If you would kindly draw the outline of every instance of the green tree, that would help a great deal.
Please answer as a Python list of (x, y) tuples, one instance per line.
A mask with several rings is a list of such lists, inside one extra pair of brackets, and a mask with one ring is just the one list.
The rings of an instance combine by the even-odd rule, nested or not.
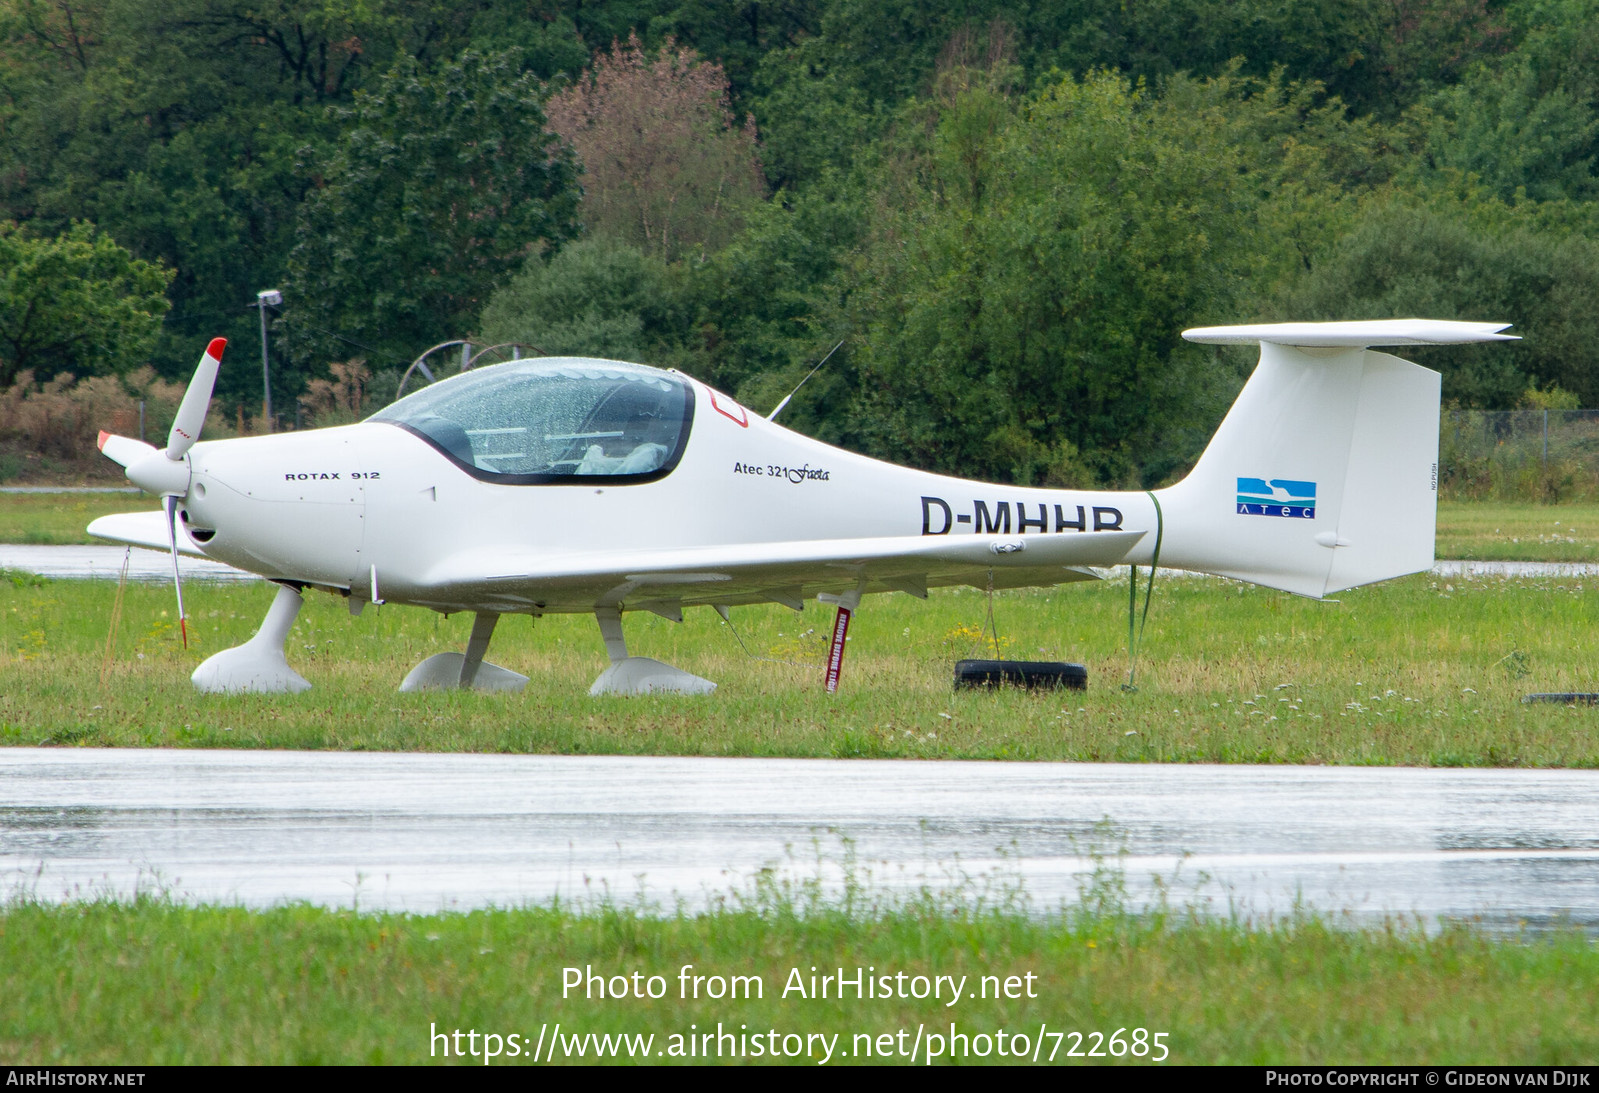
[(1112, 74), (1097, 73), (1080, 80), (1065, 78), (1018, 107), (980, 81), (954, 88), (923, 154), (892, 162), (867, 253), (852, 277), (850, 302), (859, 385), (853, 442), (876, 452), (897, 452), (930, 469), (1035, 482), (1126, 481), (1160, 479), (1186, 456), (1215, 419), (1236, 378), (1180, 341), (1181, 328), (1230, 314), (1255, 252), (1252, 211), (1260, 202), (1247, 155), (1219, 103), (1172, 106)]
[(578, 177), (570, 155), (544, 127), (543, 88), (533, 76), (520, 72), (515, 52), (486, 57), (469, 52), (431, 72), (406, 59), (340, 115), (343, 143), (330, 154), (309, 156), (303, 168), (317, 183), (301, 210), (285, 290), (285, 323), (299, 368), (341, 355), (339, 338), (370, 347), (376, 368), (408, 360), (422, 347), (470, 331), (492, 291), (529, 257), (565, 242), (577, 232)]
[(771, 52), (762, 63), (752, 108), (761, 123), (761, 158), (769, 183), (778, 190), (804, 186), (830, 171), (846, 171), (878, 135), (884, 122), (884, 111), (874, 108), (863, 91), (838, 72), (830, 70), (802, 46)]
[(481, 319), (481, 337), (492, 343), (514, 343), (547, 355), (579, 355), (659, 363), (672, 352), (666, 342), (687, 327), (684, 296), (680, 283), (685, 272), (629, 246), (595, 238), (573, 242), (546, 260), (530, 260), (521, 271), (491, 297)]
[[(826, 0), (674, 0), (659, 4), (612, 3), (603, 6), (611, 29), (601, 34), (598, 19), (583, 36), (594, 43), (625, 39), (629, 32), (636, 31), (648, 46), (671, 38), (693, 48), (702, 57), (714, 59), (724, 69), (735, 106), (744, 103), (758, 67), (769, 52), (817, 35)], [(595, 18), (597, 8), (579, 3), (575, 17)]]
[(171, 274), (164, 267), (137, 259), (88, 222), (77, 222), (57, 238), (40, 238), (10, 221), (0, 221), (0, 387), (8, 386), (25, 370), (42, 379), (66, 372), (82, 377), (125, 372), (145, 363), (167, 305), (165, 293)]
[[(697, 271), (690, 284), (696, 301), (694, 356), (681, 366), (758, 407), (772, 408), (848, 330), (840, 305), (840, 275), (865, 237), (870, 201), (864, 176), (829, 173), (808, 186), (786, 193), (752, 211), (742, 234)], [(843, 410), (842, 370), (831, 365), (812, 379), (803, 398), (785, 410), (784, 423), (834, 441), (840, 437), (828, 419)]]
[(939, 4), (884, 4), (870, 0), (824, 0), (813, 17), (815, 31), (772, 46), (755, 70), (749, 98), (769, 147), (763, 157), (773, 184), (783, 186), (810, 177), (824, 166), (842, 167), (863, 133), (874, 139), (888, 115), (911, 96), (926, 94), (940, 65), (965, 51), (1008, 56), (1022, 70), (1024, 87), (1044, 87), (1064, 72), (1078, 75), (1104, 67), (1157, 88), (1176, 75), (1220, 76), (1236, 63), (1240, 73), (1266, 79), (1279, 70), (1289, 82), (1318, 84), (1360, 115), (1396, 116), (1422, 94), (1457, 81), (1476, 61), (1507, 49), (1512, 35), (1496, 4), (1485, 0), (1328, 0), (1315, 4), (1285, 4), (1277, 0), (965, 0)]
[(1443, 373), (1443, 399), (1461, 407), (1513, 409), (1530, 385), (1556, 385), (1576, 394), (1585, 406), (1599, 405), (1599, 323), (1591, 303), (1599, 293), (1599, 242), (1581, 235), (1539, 231), (1518, 225), (1513, 212), (1502, 208), (1497, 224), (1478, 211), (1475, 225), (1457, 209), (1453, 214), (1403, 201), (1373, 203), (1355, 230), (1287, 292), (1280, 313), (1298, 319), (1421, 317), (1509, 322), (1524, 340), (1506, 345), (1453, 348), (1447, 352), (1407, 349), (1406, 355)]
[(1429, 165), (1476, 175), (1493, 194), (1505, 202), (1519, 199), (1590, 201), (1599, 195), (1599, 28), (1591, 3), (1568, 0), (1532, 0), (1512, 6), (1507, 13), (1524, 35), (1517, 49), (1507, 56), (1478, 63), (1461, 83), (1429, 98), (1417, 114), (1427, 128)]

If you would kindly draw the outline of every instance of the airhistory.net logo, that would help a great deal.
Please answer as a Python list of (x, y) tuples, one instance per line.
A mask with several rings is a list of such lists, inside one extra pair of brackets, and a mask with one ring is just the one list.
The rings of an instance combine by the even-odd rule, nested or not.
[(1295, 480), (1238, 477), (1237, 482), (1237, 514), (1309, 519), (1315, 519), (1316, 483)]

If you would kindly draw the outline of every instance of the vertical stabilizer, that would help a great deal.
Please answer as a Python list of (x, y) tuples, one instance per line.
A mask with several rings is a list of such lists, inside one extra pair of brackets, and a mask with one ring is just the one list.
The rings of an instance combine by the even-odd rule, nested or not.
[(1435, 537), (1440, 376), (1434, 371), (1368, 347), (1373, 345), (1440, 344), (1508, 339), (1499, 324), (1396, 320), (1366, 323), (1323, 323), (1214, 328), (1185, 332), (1190, 340), (1214, 343), (1260, 342), (1261, 361), (1189, 477), (1159, 494), (1165, 523), (1162, 562), (1175, 567), (1228, 576), (1313, 597), (1430, 568)]

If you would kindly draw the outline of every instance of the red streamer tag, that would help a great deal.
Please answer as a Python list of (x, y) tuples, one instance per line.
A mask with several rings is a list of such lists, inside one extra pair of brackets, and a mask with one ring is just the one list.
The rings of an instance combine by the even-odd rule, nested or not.
[(840, 605), (836, 616), (826, 673), (826, 691), (830, 694), (837, 692), (841, 670), (847, 633), (852, 614), (848, 608)]

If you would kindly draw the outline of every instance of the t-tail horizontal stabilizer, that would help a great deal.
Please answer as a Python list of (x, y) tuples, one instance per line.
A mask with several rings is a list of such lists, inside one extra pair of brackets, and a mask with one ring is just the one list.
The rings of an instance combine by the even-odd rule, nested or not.
[(1178, 567), (1232, 577), (1313, 597), (1426, 569), (1433, 564), (1436, 511), (1440, 377), (1438, 373), (1370, 347), (1516, 340), (1501, 324), (1407, 319), (1360, 322), (1265, 324), (1195, 329), (1183, 333), (1187, 340), (1209, 344), (1260, 343), (1260, 362), (1194, 469), (1181, 483), (1158, 493), (1165, 522), (1162, 562)]

